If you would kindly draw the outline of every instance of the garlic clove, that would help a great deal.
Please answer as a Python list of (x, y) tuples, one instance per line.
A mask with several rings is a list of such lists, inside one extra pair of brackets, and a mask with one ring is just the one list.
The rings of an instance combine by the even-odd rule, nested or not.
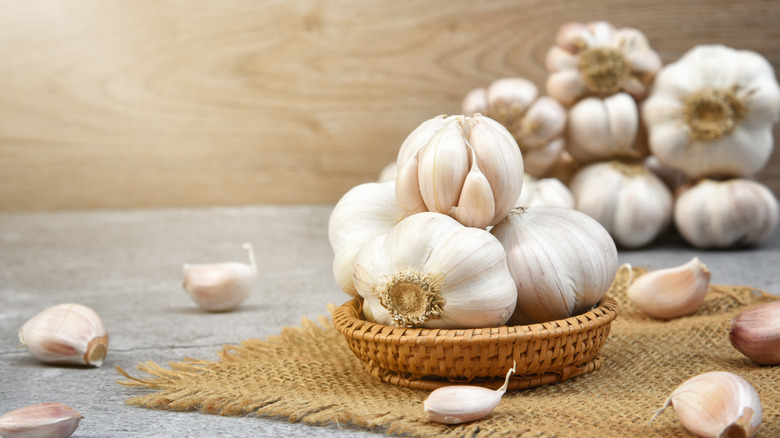
[(586, 24), (578, 22), (571, 22), (563, 25), (558, 31), (556, 35), (556, 44), (562, 48), (572, 53), (576, 53), (593, 44), (593, 36)]
[(470, 90), (465, 96), (461, 104), (461, 110), (464, 115), (471, 116), (478, 113), (484, 113), (488, 110), (487, 90), (482, 87), (481, 87)]
[(557, 165), (564, 159), (565, 149), (565, 143), (562, 137), (549, 142), (546, 146), (539, 148), (523, 152), (524, 169), (526, 173), (540, 178), (545, 177), (552, 176), (551, 174)]
[(460, 385), (445, 386), (432, 391), (423, 403), (423, 408), (430, 421), (446, 424), (458, 424), (478, 420), (492, 413), (507, 390), (510, 376), (516, 369), (516, 363), (507, 372), (504, 384), (495, 391), (484, 387)]
[(740, 352), (755, 362), (762, 365), (780, 365), (780, 301), (757, 306), (743, 311), (730, 320), (729, 337), (731, 344)]
[(458, 123), (452, 123), (435, 134), (430, 141), (420, 150), (419, 161), (420, 169), (418, 179), (421, 194), (426, 206), (429, 211), (447, 212), (457, 203), (464, 180), (469, 170), (469, 159), (463, 132)]
[(472, 157), (472, 167), (465, 179), (457, 206), (453, 206), (448, 214), (454, 218), (459, 222), (469, 227), (482, 228), (487, 227), (491, 223), (495, 209), (495, 201), (490, 184), (485, 175), (480, 171), (472, 148), (469, 147)]
[(233, 262), (210, 264), (184, 264), (183, 269), (183, 288), (197, 305), (206, 310), (215, 312), (231, 310), (237, 307), (247, 299), (257, 280), (257, 267), (253, 250), (251, 244), (246, 243), (241, 246), (248, 251), (250, 264)]
[(407, 214), (412, 214), (426, 211), (426, 206), (420, 191), (419, 178), (419, 163), (418, 156), (414, 155), (399, 165), (395, 184), (396, 197), (399, 204)]
[(559, 46), (552, 46), (545, 55), (545, 67), (548, 72), (555, 72), (564, 69), (576, 69), (579, 57)]
[(89, 307), (78, 304), (67, 303), (53, 306), (44, 310), (25, 323), (18, 332), (20, 341), (35, 358), (47, 363), (64, 363), (86, 365), (97, 367), (101, 366), (106, 355), (108, 347), (108, 337), (104, 323), (98, 314)]
[(656, 318), (669, 319), (685, 316), (694, 313), (705, 299), (709, 287), (710, 271), (695, 256), (692, 260), (680, 266), (652, 271), (645, 274), (638, 278), (629, 285), (627, 292), (628, 298), (641, 310), (648, 315)]
[(643, 154), (635, 148), (639, 125), (639, 118), (637, 106), (632, 97), (626, 93), (621, 92), (605, 99), (591, 97), (583, 99), (570, 109), (568, 120), (567, 143), (568, 152), (578, 161), (584, 163), (600, 160), (606, 160), (622, 157), (638, 157)]
[(514, 208), (535, 206), (540, 205), (555, 206), (567, 208), (574, 208), (575, 202), (573, 195), (567, 186), (557, 178), (546, 178), (538, 179), (527, 173), (524, 177), (523, 190)]
[(559, 71), (553, 72), (548, 75), (545, 84), (548, 95), (554, 98), (566, 106), (570, 106), (574, 104), (581, 95), (585, 93), (586, 85), (577, 69), (564, 69)]
[(66, 438), (72, 435), (77, 428), (83, 416), (67, 405), (60, 403), (41, 403), (17, 409), (0, 416), (0, 436), (7, 438), (30, 438), (34, 437), (49, 438)]
[(453, 118), (445, 115), (439, 115), (423, 122), (409, 134), (400, 147), (397, 157), (397, 161), (399, 168), (409, 159), (414, 156), (417, 156), (420, 149), (431, 140), (432, 137), (440, 130), (453, 123)]
[(524, 78), (511, 77), (498, 79), (494, 81), (488, 86), (487, 91), (488, 112), (492, 118), (500, 122), (506, 126), (511, 125), (512, 121), (519, 118), (529, 107), (537, 97), (538, 91), (534, 83)]
[(395, 181), (397, 173), (397, 162), (393, 161), (384, 166), (381, 170), (377, 178), (376, 182), (380, 183), (384, 183), (392, 181)]
[(520, 129), (514, 134), (521, 139), (522, 146), (526, 149), (535, 149), (546, 146), (552, 139), (562, 136), (566, 121), (566, 112), (559, 102), (548, 96), (541, 97), (532, 104), (521, 121)]
[(747, 380), (730, 372), (714, 371), (698, 375), (682, 383), (667, 399), (663, 407), (654, 414), (653, 420), (670, 405), (674, 407), (675, 412), (684, 428), (694, 435), (705, 437), (752, 437), (758, 433), (762, 420), (762, 409), (759, 396), (755, 389)]

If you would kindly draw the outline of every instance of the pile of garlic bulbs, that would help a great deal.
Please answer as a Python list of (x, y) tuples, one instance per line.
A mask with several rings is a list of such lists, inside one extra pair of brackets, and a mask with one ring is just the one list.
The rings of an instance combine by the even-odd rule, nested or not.
[[(569, 206), (574, 203), (560, 190), (563, 185), (535, 179), (524, 173), (524, 155), (511, 133), (503, 125), (481, 114), (440, 116), (427, 120), (410, 133), (399, 149), (395, 172), (391, 169), (386, 181), (361, 184), (348, 191), (335, 206), (329, 221), (329, 241), (334, 252), (333, 273), (339, 285), (347, 294), (364, 298), (363, 312), (367, 320), (393, 326), (437, 328), (476, 328), (540, 322), (564, 318), (588, 311), (602, 300), (617, 273), (617, 249), (608, 232), (597, 221)], [(536, 188), (527, 195), (528, 206), (515, 208), (527, 188)], [(565, 206), (531, 205), (531, 200), (556, 202)]]
[(715, 45), (697, 46), (666, 67), (641, 30), (616, 27), (602, 20), (588, 23), (568, 23), (559, 29), (554, 43), (545, 56), (545, 66), (549, 74), (544, 85), (548, 96), (538, 96), (536, 85), (523, 78), (499, 78), (485, 88), (476, 88), (465, 95), (461, 107), (464, 114), (482, 113), (505, 124), (533, 165), (525, 170), (536, 179), (557, 178), (566, 183), (574, 199), (574, 207), (599, 221), (622, 248), (638, 248), (650, 244), (673, 223), (684, 239), (695, 247), (723, 247), (761, 243), (778, 225), (778, 201), (770, 190), (752, 179), (766, 166), (773, 149), (772, 126), (780, 117), (780, 90), (771, 65), (758, 53)]

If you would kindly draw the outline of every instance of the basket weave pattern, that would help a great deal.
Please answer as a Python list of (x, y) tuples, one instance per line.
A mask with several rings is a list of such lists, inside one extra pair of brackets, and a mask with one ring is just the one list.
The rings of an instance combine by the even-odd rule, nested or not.
[(605, 298), (597, 307), (586, 313), (565, 319), (530, 325), (474, 329), (452, 329), (448, 330), (393, 327), (366, 321), (362, 315), (362, 301), (356, 298), (337, 308), (332, 315), (334, 326), (345, 338), (351, 351), (365, 363), (367, 371), (377, 379), (401, 386), (430, 389), (456, 382), (466, 382), (491, 387), (500, 386), (508, 369), (516, 362), (516, 372), (510, 380), (509, 389), (518, 389), (561, 381), (593, 371), (601, 365), (597, 356), (609, 333), (611, 323), (618, 314), (618, 303), (610, 298)]

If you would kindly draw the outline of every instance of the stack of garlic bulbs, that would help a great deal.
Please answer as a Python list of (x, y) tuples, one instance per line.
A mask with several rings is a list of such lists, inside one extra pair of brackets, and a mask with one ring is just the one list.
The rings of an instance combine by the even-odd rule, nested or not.
[[(617, 252), (614, 242), (600, 224), (583, 213), (569, 208), (536, 205), (514, 209), (524, 187), (524, 158), (513, 136), (501, 123), (480, 114), (440, 116), (425, 121), (408, 136), (399, 149), (394, 179), (360, 185), (347, 192), (335, 206), (329, 220), (329, 239), (335, 254), (333, 268), (339, 286), (348, 294), (364, 298), (363, 312), (367, 320), (393, 326), (437, 328), (479, 328), (564, 318), (587, 311), (602, 300), (617, 271)], [(546, 189), (538, 198), (561, 199), (552, 188)], [(538, 260), (533, 265), (522, 262), (531, 259)]]

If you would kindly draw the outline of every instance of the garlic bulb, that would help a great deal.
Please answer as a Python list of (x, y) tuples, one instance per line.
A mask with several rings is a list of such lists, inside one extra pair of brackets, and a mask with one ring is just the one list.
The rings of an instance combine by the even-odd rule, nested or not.
[(455, 385), (445, 386), (432, 391), (423, 403), (423, 408), (428, 417), (432, 421), (445, 424), (458, 424), (477, 420), (490, 414), (497, 406), (508, 388), (509, 378), (516, 369), (516, 364), (507, 372), (504, 384), (495, 391), (484, 387), (465, 385)]
[(101, 366), (106, 355), (108, 347), (108, 337), (105, 325), (99, 315), (89, 307), (78, 304), (65, 303), (53, 306), (44, 310), (26, 322), (19, 331), (19, 340), (33, 356), (44, 362), (51, 363), (64, 363), (86, 365), (97, 367)]
[(404, 216), (404, 211), (396, 201), (395, 188), (395, 181), (391, 181), (383, 183), (368, 183), (355, 186), (350, 190), (338, 201), (330, 215), (328, 226), (328, 235), (330, 244), (335, 256), (333, 263), (333, 271), (335, 279), (343, 291), (354, 297), (359, 296), (352, 280), (353, 265), (355, 256), (360, 249), (366, 242), (379, 235), (388, 233)]
[(743, 354), (758, 364), (767, 365), (780, 365), (780, 300), (744, 310), (730, 320), (729, 338), (732, 345)]
[(686, 263), (675, 267), (651, 271), (638, 278), (630, 284), (627, 290), (627, 296), (640, 310), (652, 317), (664, 319), (670, 319), (689, 315), (695, 312), (703, 302), (708, 291), (711, 274), (704, 264), (696, 257)]
[(562, 319), (585, 312), (599, 303), (612, 283), (618, 268), (617, 249), (612, 239), (604, 228), (592, 218), (578, 211), (560, 207), (534, 206), (514, 210), (501, 222), (492, 228), (491, 232), (505, 247), (510, 274), (514, 280), (518, 297), (515, 311), (510, 320), (509, 324), (527, 324)]
[(78, 427), (79, 423), (83, 416), (71, 407), (61, 403), (41, 403), (24, 407), (6, 413), (0, 417), (0, 436), (7, 438), (31, 438), (35, 437), (48, 438), (66, 438), (71, 436)]
[(758, 433), (762, 420), (762, 408), (759, 396), (755, 389), (747, 380), (730, 372), (714, 371), (697, 375), (681, 384), (667, 399), (663, 407), (655, 413), (653, 419), (663, 412), (668, 406), (672, 405), (683, 427), (692, 434), (703, 437), (753, 437)]
[(656, 79), (652, 93), (642, 106), (642, 116), (648, 130), (650, 150), (665, 165), (683, 170), (691, 179), (721, 175), (737, 177), (753, 176), (766, 166), (773, 149), (772, 125), (780, 118), (780, 90), (772, 66), (764, 57), (752, 51), (736, 50), (721, 45), (705, 45), (693, 48), (675, 62), (664, 67)]
[(233, 262), (210, 264), (183, 264), (183, 287), (194, 302), (203, 309), (210, 311), (226, 311), (236, 308), (248, 298), (257, 280), (257, 267), (253, 250), (248, 242), (241, 246), (248, 251), (250, 264)]
[(545, 64), (549, 74), (546, 85), (547, 93), (567, 106), (571, 105), (584, 96), (608, 96), (623, 91), (630, 93), (635, 99), (642, 99), (662, 64), (660, 57), (650, 46), (645, 36), (641, 31), (631, 28), (617, 29), (609, 23), (602, 21), (586, 23), (568, 23), (560, 28), (556, 37), (556, 45), (549, 49), (546, 56)]
[(466, 227), (447, 216), (439, 213), (425, 212), (406, 217), (387, 234), (379, 236), (366, 243), (354, 259), (354, 284), (364, 300), (367, 316), (381, 324), (412, 327), (441, 328), (470, 328), (493, 327), (504, 324), (512, 313), (517, 297), (513, 280), (508, 271), (504, 249), (498, 241), (485, 230)]
[(566, 185), (556, 178), (547, 178), (537, 179), (530, 175), (526, 174), (523, 181), (523, 190), (515, 205), (516, 208), (543, 205), (571, 208), (575, 208), (575, 200), (572, 193)]
[(478, 114), (471, 117), (459, 116), (438, 116), (423, 123), (408, 136), (399, 150), (396, 189), (397, 200), (406, 212), (413, 213), (432, 211), (450, 215), (466, 226), (484, 228), (497, 222), (512, 208), (521, 191), (523, 171), (523, 160), (520, 150), (512, 136), (501, 124), (487, 117)]
[(720, 181), (705, 179), (681, 192), (674, 203), (674, 222), (679, 232), (687, 242), (696, 247), (705, 248), (711, 247), (722, 248), (745, 244), (749, 245), (761, 243), (770, 236), (778, 225), (779, 213), (778, 201), (768, 188), (757, 182), (744, 179), (735, 179)]
[(376, 182), (383, 183), (395, 180), (397, 172), (397, 161), (392, 161), (394, 162), (389, 163), (381, 170)]
[(467, 115), (474, 115), (480, 113), (497, 121), (507, 128), (516, 141), (523, 155), (525, 172), (537, 177), (544, 176), (560, 158), (564, 145), (562, 137), (566, 121), (566, 112), (560, 103), (550, 97), (538, 97), (538, 91), (533, 82), (523, 78), (502, 78), (493, 82), (486, 88), (477, 88), (468, 93), (462, 103), (462, 112)]
[(640, 164), (631, 164), (613, 160), (613, 161), (596, 163), (584, 167), (577, 172), (570, 183), (569, 187), (575, 199), (576, 208), (597, 220), (610, 234), (618, 245), (628, 248), (640, 247), (649, 243), (667, 228), (672, 219), (673, 195), (661, 179)]
[(641, 158), (647, 155), (645, 143), (639, 139), (639, 111), (633, 98), (625, 93), (619, 93), (603, 99), (592, 97), (581, 100), (570, 109), (566, 137), (568, 151), (579, 163), (587, 163), (618, 158)]

